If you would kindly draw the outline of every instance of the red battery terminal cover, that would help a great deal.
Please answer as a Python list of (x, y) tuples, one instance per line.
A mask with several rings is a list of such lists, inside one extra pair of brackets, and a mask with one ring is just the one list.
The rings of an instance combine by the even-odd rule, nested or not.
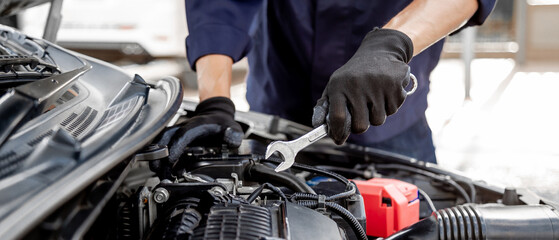
[(368, 236), (383, 237), (387, 237), (400, 230), (418, 221), (419, 219), (419, 202), (417, 186), (395, 179), (374, 178), (366, 181), (353, 180), (364, 199), (365, 210), (366, 214), (366, 232)]

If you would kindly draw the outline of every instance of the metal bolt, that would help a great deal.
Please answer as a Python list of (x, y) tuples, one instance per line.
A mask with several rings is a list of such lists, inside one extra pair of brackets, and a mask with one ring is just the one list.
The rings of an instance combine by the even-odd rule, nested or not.
[(153, 198), (156, 203), (163, 203), (167, 201), (169, 199), (170, 195), (168, 191), (164, 188), (158, 188), (154, 191), (153, 196)]
[(226, 193), (222, 188), (218, 187), (212, 187), (214, 188), (210, 189), (210, 193), (214, 195), (215, 196), (224, 196)]

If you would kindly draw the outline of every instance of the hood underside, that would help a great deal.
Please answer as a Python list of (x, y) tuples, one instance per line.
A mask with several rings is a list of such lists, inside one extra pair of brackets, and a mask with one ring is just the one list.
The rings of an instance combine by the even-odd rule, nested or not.
[(0, 1), (0, 17), (3, 17), (13, 15), (27, 8), (29, 8), (43, 3), (50, 2), (47, 0), (4, 0)]

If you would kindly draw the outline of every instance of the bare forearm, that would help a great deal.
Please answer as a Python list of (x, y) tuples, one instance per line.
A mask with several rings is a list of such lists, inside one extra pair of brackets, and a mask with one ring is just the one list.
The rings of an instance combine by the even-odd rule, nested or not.
[(230, 91), (232, 75), (232, 67), (233, 61), (229, 56), (217, 54), (210, 54), (202, 57), (196, 61), (198, 88), (200, 101), (213, 97), (221, 96), (226, 97), (230, 97)]
[(477, 0), (415, 0), (402, 11), (389, 21), (384, 27), (401, 31), (410, 37), (414, 46), (414, 56), (418, 54), (431, 45), (460, 27), (476, 12), (478, 5)]

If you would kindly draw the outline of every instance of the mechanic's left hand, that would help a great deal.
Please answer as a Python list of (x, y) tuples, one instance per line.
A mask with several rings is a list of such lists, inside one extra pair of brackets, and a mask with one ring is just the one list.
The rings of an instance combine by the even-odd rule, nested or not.
[(234, 104), (229, 98), (223, 97), (212, 97), (199, 103), (193, 115), (174, 133), (169, 145), (169, 158), (172, 162), (176, 162), (184, 152), (187, 147), (198, 142), (199, 145), (208, 146), (221, 146), (223, 143), (232, 148), (236, 148), (240, 146), (244, 134), (240, 125), (234, 120), (235, 108)]
[(333, 73), (322, 95), (314, 109), (312, 123), (315, 128), (326, 121), (328, 128), (328, 134), (336, 144), (343, 144), (347, 139), (350, 133), (364, 133), (371, 124), (377, 126), (383, 124), (387, 116), (394, 114), (403, 103), (406, 97), (405, 87), (410, 83), (410, 69), (408, 64), (413, 56), (413, 43), (407, 35), (399, 31), (390, 29), (374, 29), (365, 36), (359, 48), (351, 59)]

